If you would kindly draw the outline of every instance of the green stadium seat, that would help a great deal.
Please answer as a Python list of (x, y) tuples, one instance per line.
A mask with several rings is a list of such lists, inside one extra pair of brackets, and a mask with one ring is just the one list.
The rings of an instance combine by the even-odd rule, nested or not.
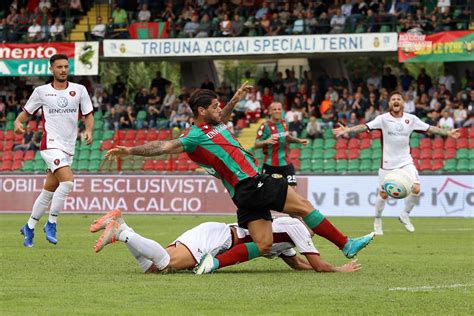
[(14, 122), (12, 121), (7, 121), (5, 126), (5, 130), (14, 130)]
[(16, 115), (15, 112), (8, 112), (6, 116), (6, 121), (14, 121), (16, 119)]
[(300, 161), (300, 171), (303, 172), (310, 172), (311, 170), (311, 160), (307, 159), (305, 160)]
[(138, 112), (136, 118), (138, 120), (142, 120), (142, 121), (146, 119), (147, 113), (146, 111), (142, 110)]
[(380, 28), (380, 32), (383, 33), (391, 32), (391, 27), (388, 25), (382, 25)]
[(309, 148), (305, 148), (301, 151), (300, 160), (309, 159), (312, 157), (312, 150)]
[(330, 139), (326, 139), (324, 145), (324, 149), (327, 149), (334, 148), (336, 144), (336, 140), (332, 138), (328, 138)]
[(86, 149), (81, 149), (77, 158), (80, 160), (89, 160), (90, 154), (91, 154), (90, 150)]
[(320, 148), (316, 149), (315, 148), (312, 152), (312, 159), (319, 159), (324, 157), (324, 149)]
[(371, 155), (372, 159), (377, 159), (377, 160), (381, 159), (382, 155), (382, 150), (380, 149), (375, 149), (374, 151), (373, 149)]
[(33, 171), (36, 172), (45, 172), (47, 168), (46, 163), (45, 165), (44, 161), (38, 161), (34, 163)]
[(374, 139), (372, 142), (372, 144), (371, 148), (374, 149), (381, 149), (381, 143), (379, 139)]
[(315, 149), (320, 149), (324, 148), (324, 140), (319, 138), (318, 138), (316, 139), (315, 139), (311, 145), (312, 148)]
[(100, 150), (101, 144), (102, 146), (102, 141), (98, 141), (94, 140), (94, 141), (90, 147), (91, 151), (96, 151)]
[(115, 131), (113, 130), (107, 130), (103, 131), (103, 137), (102, 139), (104, 140), (113, 138), (113, 137), (115, 133)]
[(325, 159), (332, 160), (335, 154), (336, 154), (336, 150), (334, 149), (328, 149), (324, 151), (324, 152), (323, 158)]
[(448, 160), (444, 160), (444, 163), (443, 170), (449, 172), (454, 172), (456, 169), (456, 163), (457, 163), (456, 159), (446, 159)]
[(311, 170), (314, 172), (322, 173), (324, 168), (324, 163), (323, 159), (312, 159), (311, 162)]
[(372, 161), (369, 159), (364, 159), (363, 161), (362, 159), (359, 167), (359, 171), (362, 172), (366, 173), (371, 171), (372, 165)]
[(323, 135), (325, 139), (330, 139), (334, 137), (332, 130), (333, 129), (328, 128), (323, 130)]
[(301, 148), (300, 147), (300, 145), (296, 143), (290, 143), (289, 145), (289, 149)]
[(78, 163), (77, 156), (75, 160), (74, 158), (72, 165), (71, 166), (72, 170), (77, 170), (78, 168)]
[(102, 120), (103, 118), (103, 113), (100, 111), (96, 111), (98, 112), (95, 112), (93, 116), (94, 116), (94, 120)]
[(89, 161), (88, 159), (86, 160), (79, 160), (77, 169), (81, 171), (88, 171), (89, 169)]
[(32, 160), (27, 160), (23, 162), (23, 164), (22, 171), (27, 172), (32, 172), (34, 169), (34, 164)]
[(420, 142), (419, 138), (411, 138), (410, 141), (410, 147), (415, 148), (419, 147)]
[(457, 160), (456, 171), (459, 172), (468, 172), (471, 168), (469, 166), (469, 160), (467, 159), (459, 159)]
[(89, 158), (91, 160), (98, 160), (98, 161), (102, 160), (102, 156), (101, 151), (97, 150), (93, 150), (95, 151), (91, 151)]
[(121, 170), (126, 171), (132, 171), (133, 169), (134, 160), (130, 159), (122, 159), (121, 166)]
[(362, 159), (371, 159), (372, 157), (372, 150), (370, 149), (364, 149), (360, 151), (360, 155), (359, 158)]
[(93, 133), (93, 138), (94, 142), (101, 141), (103, 137), (103, 131), (101, 130), (95, 130)]
[(323, 170), (324, 173), (334, 173), (336, 168), (336, 161), (332, 159), (329, 159), (324, 161)]
[(380, 159), (373, 159), (372, 161), (371, 170), (372, 172), (377, 171), (380, 169)]
[(353, 160), (349, 160), (347, 168), (347, 171), (350, 173), (355, 173), (359, 172), (360, 162), (360, 160), (359, 159), (355, 159)]
[(94, 131), (99, 130), (103, 130), (104, 128), (104, 121), (100, 120), (98, 120), (94, 122)]
[(348, 161), (343, 159), (339, 159), (341, 160), (337, 160), (336, 165), (336, 172), (341, 173), (346, 173), (347, 171), (348, 165)]
[(470, 160), (473, 160), (474, 158), (474, 149), (469, 149), (469, 154), (468, 155)]
[(102, 163), (98, 160), (94, 160), (89, 163), (89, 167), (88, 171), (93, 172), (98, 172), (100, 168), (100, 163)]
[(469, 150), (467, 149), (458, 149), (456, 153), (456, 158), (459, 159), (465, 159), (469, 158)]

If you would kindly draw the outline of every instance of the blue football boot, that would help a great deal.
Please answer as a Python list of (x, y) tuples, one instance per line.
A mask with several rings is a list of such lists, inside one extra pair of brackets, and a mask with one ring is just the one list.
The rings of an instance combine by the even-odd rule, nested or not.
[(366, 235), (358, 238), (349, 238), (342, 250), (342, 251), (346, 257), (350, 259), (354, 257), (361, 250), (369, 244), (370, 242), (374, 237), (374, 232), (371, 233)]
[(56, 223), (52, 223), (48, 221), (44, 227), (44, 233), (45, 231), (47, 241), (48, 241), (53, 244), (57, 244), (56, 233)]
[(24, 237), (24, 239), (23, 243), (25, 247), (33, 247), (34, 229), (30, 229), (28, 226), (28, 224), (25, 224), (25, 225), (21, 227), (20, 232)]

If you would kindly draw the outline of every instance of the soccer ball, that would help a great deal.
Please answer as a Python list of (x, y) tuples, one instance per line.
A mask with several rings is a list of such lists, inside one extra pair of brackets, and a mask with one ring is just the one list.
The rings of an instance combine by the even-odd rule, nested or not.
[(384, 179), (383, 184), (384, 189), (390, 197), (397, 199), (402, 199), (411, 193), (413, 185), (413, 180), (409, 174), (405, 171), (401, 169), (395, 169), (387, 174)]

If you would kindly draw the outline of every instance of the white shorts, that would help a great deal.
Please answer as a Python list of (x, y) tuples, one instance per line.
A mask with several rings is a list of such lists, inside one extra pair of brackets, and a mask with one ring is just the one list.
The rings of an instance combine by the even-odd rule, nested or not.
[[(410, 175), (413, 180), (414, 184), (420, 184), (419, 175), (417, 170), (414, 164), (409, 164), (397, 169), (401, 169), (405, 171)], [(383, 187), (383, 182), (386, 175), (394, 169), (379, 169), (378, 173), (379, 181), (379, 185), (381, 192), (385, 192), (384, 188)]]
[(53, 173), (58, 169), (65, 166), (71, 166), (73, 161), (73, 156), (66, 153), (59, 149), (48, 149), (40, 151), (40, 153), (48, 168)]
[(229, 225), (215, 222), (206, 222), (195, 227), (185, 232), (175, 240), (172, 244), (183, 244), (191, 253), (198, 264), (207, 252), (214, 256), (228, 250), (232, 245), (232, 236)]

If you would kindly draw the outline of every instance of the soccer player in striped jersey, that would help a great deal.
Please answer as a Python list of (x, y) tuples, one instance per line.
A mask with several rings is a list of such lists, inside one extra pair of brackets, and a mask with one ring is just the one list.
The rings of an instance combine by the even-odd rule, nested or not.
[[(336, 245), (347, 258), (352, 258), (373, 239), (373, 232), (359, 238), (349, 238), (341, 232), (317, 210), (313, 207), (309, 201), (301, 196), (282, 178), (259, 173), (256, 160), (250, 153), (245, 150), (234, 136), (228, 129), (226, 124), (230, 118), (233, 109), (242, 94), (250, 88), (245, 82), (238, 90), (229, 103), (222, 110), (217, 96), (212, 90), (198, 89), (192, 93), (189, 102), (194, 114), (194, 125), (177, 139), (166, 141), (154, 141), (141, 146), (132, 147), (118, 146), (108, 151), (105, 157), (109, 159), (131, 155), (148, 156), (156, 156), (165, 154), (186, 152), (190, 158), (204, 168), (211, 174), (221, 179), (238, 209), (237, 214), (239, 227), (248, 229), (253, 241), (234, 247), (226, 252), (229, 257), (226, 262), (243, 262), (269, 252), (273, 243), (273, 239), (271, 227), (271, 210), (302, 217), (307, 225), (317, 234), (327, 239)], [(220, 262), (211, 255), (203, 257), (198, 273), (209, 273), (219, 268)]]
[[(227, 263), (221, 254), (235, 246), (253, 241), (248, 230), (239, 227), (235, 224), (227, 224), (215, 222), (206, 222), (186, 231), (165, 248), (155, 241), (144, 237), (137, 233), (125, 223), (120, 210), (116, 209), (95, 220), (90, 229), (91, 233), (105, 229), (96, 243), (94, 250), (98, 253), (106, 246), (117, 241), (123, 242), (127, 247), (145, 273), (166, 273), (181, 270), (193, 270), (207, 252), (212, 254), (225, 265)], [(279, 217), (272, 222), (273, 244), (270, 251), (263, 256), (269, 259), (279, 257), (293, 269), (298, 270), (313, 270), (317, 272), (357, 272), (361, 266), (354, 260), (338, 267), (332, 265), (321, 258), (311, 239), (314, 233), (305, 226), (300, 220), (288, 217)], [(294, 248), (298, 250), (304, 257), (298, 256)]]
[(49, 217), (44, 229), (48, 241), (53, 244), (57, 244), (56, 227), (58, 214), (63, 210), (66, 198), (73, 188), (73, 174), (71, 169), (77, 136), (77, 124), (79, 116), (83, 117), (85, 125), (85, 140), (89, 146), (92, 142), (92, 134), (94, 122), (92, 103), (85, 86), (67, 81), (68, 71), (68, 57), (63, 54), (55, 54), (50, 59), (50, 70), (53, 76), (53, 81), (49, 84), (36, 87), (21, 112), (15, 120), (14, 126), (16, 134), (21, 134), (25, 132), (24, 124), (39, 110), (41, 110), (44, 127), (40, 148), (40, 153), (47, 166), (47, 174), (43, 189), (33, 205), (31, 216), (26, 224), (19, 230), (24, 237), (23, 245), (27, 247), (33, 247), (34, 230), (36, 225), (45, 212), (49, 210)]
[(274, 102), (270, 104), (269, 109), (270, 118), (264, 123), (263, 122), (257, 132), (257, 136), (254, 148), (263, 148), (264, 158), (262, 171), (266, 174), (280, 174), (286, 179), (289, 185), (296, 186), (297, 182), (295, 173), (295, 169), (289, 158), (288, 151), (288, 143), (294, 143), (308, 145), (308, 140), (294, 137), (289, 133), (287, 123), (282, 117), (282, 104), (278, 102)]
[(385, 177), (389, 172), (395, 169), (402, 169), (409, 173), (414, 181), (412, 192), (405, 199), (405, 207), (399, 217), (400, 222), (404, 225), (407, 231), (414, 233), (415, 229), (409, 218), (410, 213), (419, 200), (421, 191), (420, 184), (419, 175), (412, 158), (410, 154), (410, 136), (412, 132), (428, 133), (456, 138), (460, 136), (458, 129), (448, 130), (429, 125), (421, 120), (417, 117), (411, 114), (403, 112), (404, 106), (404, 100), (402, 95), (399, 91), (394, 91), (390, 94), (389, 101), (389, 112), (380, 115), (371, 121), (364, 124), (357, 125), (349, 128), (341, 125), (337, 128), (333, 130), (336, 137), (370, 131), (377, 130), (381, 130), (382, 134), (382, 150), (381, 165), (378, 173), (380, 189), (375, 204), (375, 210), (374, 231), (376, 235), (383, 235), (382, 222), (381, 216), (388, 196), (382, 185)]

